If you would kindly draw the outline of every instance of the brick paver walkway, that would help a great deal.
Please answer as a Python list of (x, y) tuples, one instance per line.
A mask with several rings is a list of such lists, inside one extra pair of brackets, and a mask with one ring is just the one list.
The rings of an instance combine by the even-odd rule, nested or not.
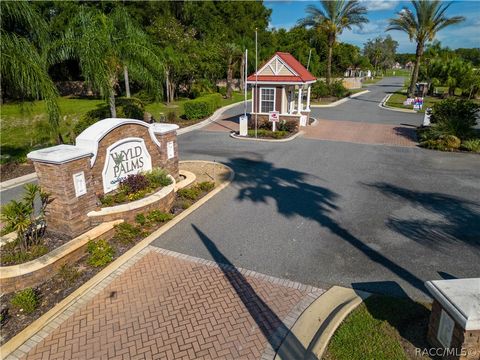
[(274, 354), (271, 343), (275, 349), (279, 342), (273, 343), (272, 339), (283, 337), (303, 310), (324, 291), (319, 289), (241, 269), (236, 269), (232, 266), (220, 267), (214, 262), (199, 259), (153, 247), (148, 247), (118, 275), (96, 290), (90, 291), (90, 299), (75, 308), (66, 311), (69, 315), (54, 328), (34, 336), (14, 354), (18, 356), (24, 350), (27, 359), (233, 359), (248, 359), (271, 358)]
[(323, 120), (319, 119), (317, 125), (307, 127), (304, 137), (307, 138), (323, 140), (340, 141), (356, 143), (390, 145), (412, 147), (417, 145), (415, 128), (401, 125), (391, 125), (370, 123), (346, 121)]
[(210, 124), (203, 128), (203, 130), (209, 131), (222, 132), (226, 132), (231, 133), (229, 132), (234, 131), (238, 132), (239, 130), (239, 117), (240, 115), (232, 117), (223, 116), (222, 118), (218, 119), (214, 122), (210, 123)]

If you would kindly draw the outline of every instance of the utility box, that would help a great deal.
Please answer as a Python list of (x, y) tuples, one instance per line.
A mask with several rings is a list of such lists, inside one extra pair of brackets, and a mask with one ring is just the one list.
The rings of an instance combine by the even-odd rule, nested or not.
[(239, 135), (242, 136), (247, 136), (248, 134), (248, 118), (246, 115), (242, 115), (239, 119)]

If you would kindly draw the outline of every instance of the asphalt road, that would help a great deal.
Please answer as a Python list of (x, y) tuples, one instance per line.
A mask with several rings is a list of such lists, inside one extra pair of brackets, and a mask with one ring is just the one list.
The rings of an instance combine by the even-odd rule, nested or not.
[[(186, 219), (155, 241), (154, 245), (206, 259), (212, 259), (193, 225), (212, 241), (229, 261), (237, 266), (321, 287), (337, 284), (364, 290), (396, 295), (407, 295), (416, 299), (425, 299), (427, 295), (423, 282), (427, 280), (454, 277), (480, 277), (480, 156), (473, 154), (445, 153), (421, 149), (311, 140), (299, 138), (287, 143), (270, 143), (233, 140), (225, 133), (198, 130), (179, 136), (180, 158), (216, 160), (231, 166), (237, 172), (233, 183)], [(318, 109), (321, 118), (396, 124), (409, 123), (420, 124), (421, 116), (388, 111), (377, 107), (378, 102), (399, 83), (398, 79), (385, 79), (358, 100), (351, 99), (338, 107)], [(243, 112), (243, 104), (229, 111), (229, 115)]]
[(391, 77), (384, 79), (376, 84), (367, 87), (369, 92), (358, 96), (336, 107), (326, 108), (312, 108), (312, 116), (320, 119), (337, 120), (346, 120), (358, 122), (364, 122), (384, 124), (395, 124), (397, 125), (404, 124), (417, 126), (422, 124), (423, 115), (418, 114), (397, 112), (386, 109), (380, 107), (379, 104), (387, 94), (392, 93), (402, 87), (404, 82), (404, 77)]

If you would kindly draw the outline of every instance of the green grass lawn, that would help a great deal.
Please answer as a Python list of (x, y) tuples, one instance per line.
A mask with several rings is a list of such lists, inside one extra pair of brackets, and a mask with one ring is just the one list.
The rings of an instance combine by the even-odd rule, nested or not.
[[(340, 98), (332, 97), (327, 97), (329, 98), (325, 98), (313, 99), (312, 97), (311, 104), (312, 105), (324, 105), (332, 103), (337, 101), (341, 99)], [(349, 92), (350, 93), (346, 96), (349, 96), (359, 92), (365, 91), (365, 89), (364, 88), (361, 88), (357, 89), (352, 89), (348, 90)]]
[[(44, 102), (40, 101), (31, 102), (2, 104), (0, 108), (0, 124), (1, 134), (0, 138), (1, 156), (1, 163), (12, 161), (26, 161), (25, 155), (33, 149), (53, 145), (55, 137), (51, 130), (49, 125)], [(99, 99), (79, 99), (64, 97), (58, 99), (61, 115), (60, 131), (66, 142), (73, 141), (73, 127), (83, 114), (100, 106), (104, 106), (106, 101)], [(167, 117), (168, 113), (173, 111), (176, 116), (176, 122), (183, 127), (199, 121), (186, 121), (181, 119), (184, 104), (188, 99), (181, 99), (168, 105), (161, 102), (157, 102), (145, 105), (146, 111), (150, 112), (157, 121)], [(235, 92), (231, 99), (222, 99), (221, 107), (244, 100), (243, 93)]]
[(332, 338), (323, 357), (326, 360), (362, 360), (366, 359), (385, 360), (398, 360), (415, 358), (415, 347), (422, 348), (428, 347), (426, 340), (426, 334), (430, 311), (423, 305), (410, 300), (381, 296), (372, 296), (368, 298), (351, 313), (338, 328)]
[(385, 73), (385, 76), (398, 76), (409, 77), (411, 76), (411, 72), (410, 70), (402, 69), (387, 69)]
[(376, 78), (368, 79), (367, 79), (362, 82), (362, 86), (373, 84), (377, 83), (378, 82), (384, 78), (382, 77), (374, 77)]

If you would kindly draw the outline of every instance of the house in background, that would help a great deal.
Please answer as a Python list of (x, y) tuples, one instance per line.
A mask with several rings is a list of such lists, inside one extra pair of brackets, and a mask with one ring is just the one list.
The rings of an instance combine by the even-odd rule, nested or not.
[(282, 52), (276, 52), (258, 71), (247, 78), (247, 85), (252, 88), (252, 102), (251, 115), (257, 115), (258, 122), (268, 121), (270, 111), (278, 111), (280, 120), (295, 120), (300, 121), (301, 116), (308, 118), (310, 111), (311, 86), (316, 82), (316, 78), (296, 59), (290, 53)]

